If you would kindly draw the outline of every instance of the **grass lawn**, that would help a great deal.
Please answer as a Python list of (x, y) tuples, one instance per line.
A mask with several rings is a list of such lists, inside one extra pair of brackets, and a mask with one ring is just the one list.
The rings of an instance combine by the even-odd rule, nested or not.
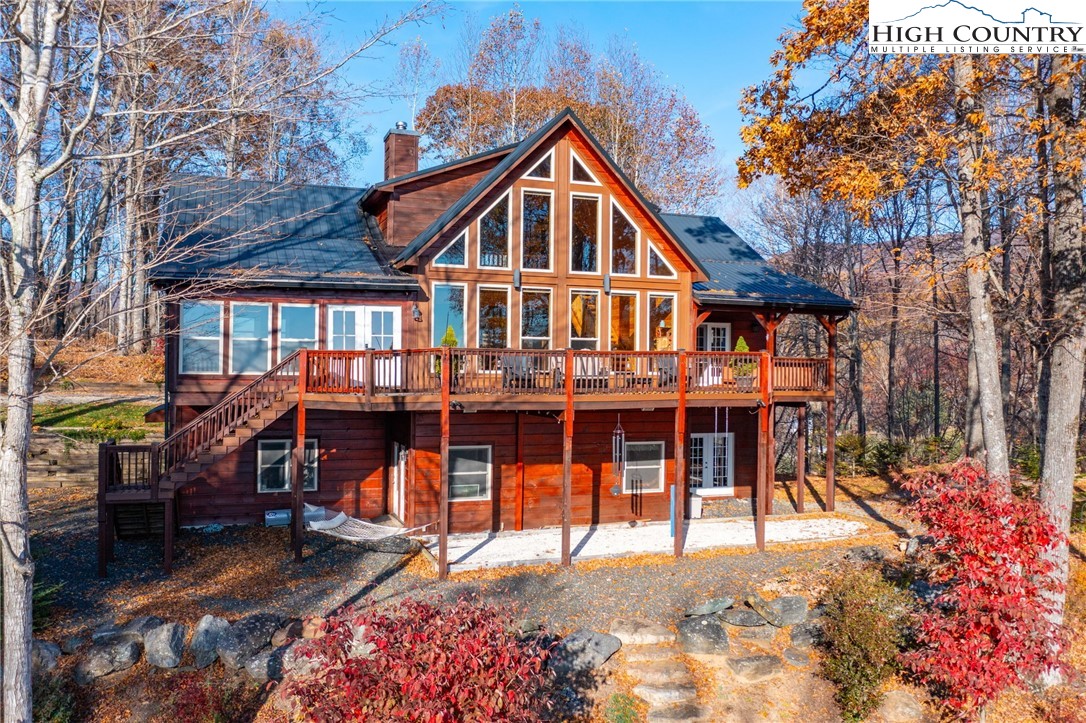
[(121, 402), (98, 401), (76, 404), (39, 404), (34, 407), (33, 423), (36, 427), (63, 429), (64, 436), (87, 441), (103, 441), (110, 438), (134, 440), (141, 440), (151, 433), (162, 431), (161, 423), (146, 423), (143, 416), (154, 406), (145, 404)]

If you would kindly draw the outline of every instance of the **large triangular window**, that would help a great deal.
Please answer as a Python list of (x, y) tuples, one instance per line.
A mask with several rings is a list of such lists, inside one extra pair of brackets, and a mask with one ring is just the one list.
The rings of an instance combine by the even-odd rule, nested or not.
[(466, 231), (455, 239), (438, 254), (433, 263), (436, 266), (466, 267)]
[(529, 178), (547, 180), (552, 180), (553, 152), (548, 152), (546, 156), (530, 171), (525, 176)]
[(648, 272), (650, 277), (675, 278), (676, 274), (674, 269), (652, 243), (648, 244)]
[(577, 183), (599, 185), (598, 181), (575, 153), (571, 152), (571, 181)]

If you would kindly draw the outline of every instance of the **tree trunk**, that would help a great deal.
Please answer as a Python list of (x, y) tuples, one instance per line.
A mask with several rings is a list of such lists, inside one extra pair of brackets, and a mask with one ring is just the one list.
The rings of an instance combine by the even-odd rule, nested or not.
[(975, 98), (973, 56), (957, 55), (954, 59), (954, 74), (957, 97), (959, 150), (958, 183), (960, 194), (959, 209), (969, 302), (970, 327), (973, 339), (973, 356), (976, 366), (979, 400), (979, 409), (985, 449), (984, 462), (989, 474), (1009, 485), (1010, 470), (1000, 385), (1000, 364), (997, 335), (988, 283), (988, 257), (984, 247), (982, 188), (977, 178), (977, 168), (982, 160), (983, 134), (975, 117), (982, 112), (982, 104)]
[[(1053, 206), (1050, 256), (1052, 272), (1048, 292), (1054, 314), (1049, 323), (1051, 344), (1050, 371), (1051, 388), (1059, 392), (1049, 395), (1044, 411), (1046, 443), (1042, 460), (1040, 500), (1051, 519), (1065, 533), (1069, 533), (1076, 467), (1080, 414), (1086, 365), (1086, 324), (1084, 318), (1086, 299), (1086, 248), (1083, 233), (1082, 173), (1075, 168), (1080, 155), (1071, 136), (1078, 131), (1071, 74), (1073, 66), (1069, 57), (1058, 55), (1052, 57), (1052, 76), (1049, 100), (1053, 137), (1051, 152)], [(1052, 553), (1061, 582), (1066, 583), (1068, 572), (1068, 547), (1066, 539)], [(1061, 593), (1057, 601), (1061, 623), (1065, 594)]]
[(900, 314), (899, 310), (901, 282), (901, 241), (895, 241), (895, 248), (891, 249), (893, 269), (893, 275), (891, 281), (891, 299), (888, 347), (886, 430), (886, 438), (891, 441), (895, 439), (895, 425), (897, 416), (896, 403), (896, 361), (900, 322)]
[(969, 337), (967, 367), (967, 379), (964, 438), (964, 452), (966, 456), (976, 458), (983, 452), (984, 441), (980, 410), (980, 391), (974, 352), (973, 336), (971, 331)]

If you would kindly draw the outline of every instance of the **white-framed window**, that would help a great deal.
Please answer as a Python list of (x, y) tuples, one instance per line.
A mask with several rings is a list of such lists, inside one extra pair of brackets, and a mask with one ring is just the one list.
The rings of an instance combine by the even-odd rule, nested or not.
[(662, 278), (675, 278), (676, 274), (675, 270), (672, 266), (653, 244), (649, 241), (648, 246), (648, 276)]
[(731, 351), (731, 323), (703, 323), (697, 327), (696, 346), (697, 351)]
[(639, 331), (638, 314), (639, 301), (637, 292), (622, 292), (614, 291), (609, 295), (610, 315), (610, 349), (614, 351), (638, 351), (638, 335)]
[(588, 168), (587, 164), (583, 162), (576, 152), (571, 149), (570, 175), (570, 179), (572, 183), (600, 185), (594, 174)]
[(329, 306), (328, 312), (329, 318), (328, 325), (329, 347), (334, 350), (387, 350), (400, 348), (402, 326), (401, 307), (372, 305), (360, 306), (337, 306)]
[(610, 273), (615, 275), (638, 276), (639, 270), (640, 230), (632, 220), (618, 204), (612, 198), (611, 205), (611, 256)]
[(526, 174), (527, 178), (547, 180), (553, 180), (553, 148)]
[[(503, 286), (479, 286), (477, 292), (477, 346), (482, 349), (509, 349), (510, 336), (509, 331), (510, 323), (509, 314), (510, 288)], [(489, 370), (496, 368), (497, 360), (490, 357), (484, 357), (483, 368)]]
[(492, 481), (492, 446), (477, 446), (455, 446), (449, 448), (449, 499), (455, 501), (490, 500)]
[(592, 290), (570, 290), (570, 348), (577, 350), (599, 350), (599, 292)]
[(521, 348), (546, 350), (550, 348), (550, 341), (552, 333), (552, 294), (550, 289), (540, 288), (524, 288), (521, 293)]
[(601, 238), (601, 196), (593, 194), (573, 193), (570, 198), (570, 273), (596, 274), (600, 272)]
[(521, 195), (522, 220), (521, 227), (521, 268), (525, 270), (538, 271), (551, 271), (553, 252), (552, 230), (553, 226), (553, 196), (549, 190), (523, 189)]
[(734, 433), (704, 433), (690, 435), (689, 488), (701, 496), (726, 496), (734, 494), (734, 453), (735, 437)]
[[(257, 439), (257, 492), (262, 493), (289, 492), (292, 488), (292, 480), (293, 466), (291, 462), (291, 453), (292, 439)], [(318, 487), (319, 448), (317, 439), (305, 439), (303, 491), (316, 491)]]
[(180, 344), (178, 365), (180, 374), (222, 374), (222, 330), (223, 304), (219, 302), (195, 301), (183, 301), (180, 305), (180, 323), (179, 334)]
[(677, 295), (666, 293), (650, 293), (647, 298), (648, 302), (648, 335), (650, 351), (671, 351), (675, 349), (675, 311), (677, 307)]
[(483, 268), (489, 268), (510, 269), (510, 197), (508, 192), (492, 205), (478, 220), (478, 238), (479, 254), (478, 267)]
[(443, 346), (466, 347), (466, 326), (465, 322), (466, 306), (466, 285), (462, 283), (433, 283), (431, 294), (431, 322), (432, 330), (431, 343), (434, 348)]
[(279, 325), (278, 352), (280, 360), (284, 359), (292, 353), (302, 348), (317, 349), (319, 332), (318, 317), (318, 307), (314, 305), (292, 304), (279, 304)]
[(261, 374), (270, 368), (271, 352), (271, 305), (266, 303), (231, 303), (230, 373), (244, 375)]
[(452, 241), (434, 258), (433, 265), (441, 267), (452, 267), (467, 268), (467, 231), (464, 231)]
[(665, 444), (661, 441), (638, 442), (628, 441), (625, 445), (625, 466), (623, 480), (623, 492), (628, 494), (662, 492), (664, 488), (664, 458)]

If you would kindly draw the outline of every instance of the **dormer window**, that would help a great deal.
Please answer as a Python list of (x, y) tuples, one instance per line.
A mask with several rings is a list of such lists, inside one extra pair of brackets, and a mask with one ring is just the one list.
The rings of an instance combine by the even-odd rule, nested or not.
[(676, 273), (674, 269), (651, 243), (648, 244), (648, 273), (650, 277), (671, 278), (676, 278)]
[(435, 266), (452, 267), (466, 267), (467, 263), (466, 256), (467, 232), (462, 233), (440, 252), (433, 262)]
[(571, 152), (571, 181), (575, 183), (599, 185), (597, 180), (576, 154)]
[(479, 220), (479, 266), (485, 268), (499, 268), (508, 269), (510, 265), (509, 251), (510, 247), (509, 197), (507, 193), (487, 211)]
[(548, 180), (552, 180), (553, 151), (549, 153), (530, 171), (525, 176), (529, 178)]
[(638, 271), (638, 249), (639, 231), (626, 215), (616, 204), (612, 204), (611, 213), (612, 232), (611, 237), (611, 273), (622, 275), (636, 275)]

